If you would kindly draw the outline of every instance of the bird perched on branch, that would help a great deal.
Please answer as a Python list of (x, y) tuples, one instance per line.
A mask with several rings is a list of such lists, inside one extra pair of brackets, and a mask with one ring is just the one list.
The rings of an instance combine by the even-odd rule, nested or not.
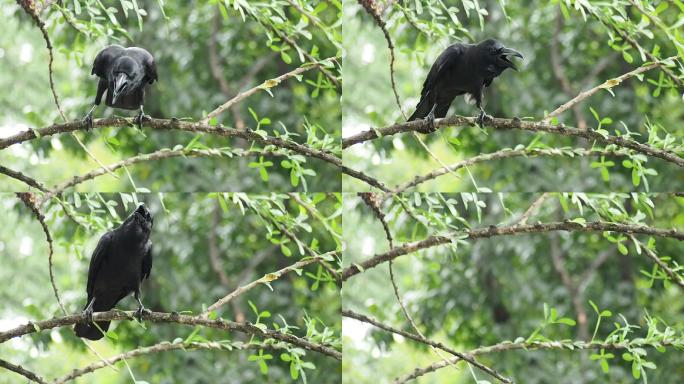
[(511, 57), (523, 58), (522, 54), (512, 49), (504, 47), (501, 43), (493, 39), (488, 39), (476, 44), (467, 44), (457, 43), (450, 46), (440, 54), (432, 66), (424, 82), (419, 102), (414, 113), (409, 117), (408, 121), (424, 118), (429, 124), (427, 128), (419, 131), (423, 133), (430, 133), (435, 131), (434, 123), (435, 117), (441, 118), (445, 117), (454, 97), (465, 94), (468, 101), (473, 101), (479, 109), (478, 124), (482, 127), (485, 115), (482, 105), (483, 93), (484, 88), (490, 86), (494, 78), (498, 76), (507, 68), (511, 68), (517, 71), (515, 64), (511, 61)]
[(152, 264), (152, 259), (150, 234), (153, 223), (153, 218), (145, 206), (141, 204), (120, 226), (106, 233), (101, 237), (91, 258), (88, 274), (87, 287), (88, 302), (83, 312), (88, 316), (88, 322), (76, 324), (74, 329), (77, 336), (93, 340), (99, 340), (108, 329), (110, 321), (98, 321), (97, 326), (92, 321), (92, 315), (94, 311), (100, 312), (110, 310), (122, 299), (131, 293), (135, 295), (139, 307), (135, 314), (141, 320), (144, 308), (140, 298), (140, 288), (142, 281), (150, 276)]
[(147, 50), (137, 47), (124, 48), (118, 45), (110, 45), (99, 52), (94, 61), (91, 74), (97, 75), (99, 80), (95, 102), (83, 120), (89, 131), (93, 124), (92, 112), (100, 104), (103, 94), (107, 91), (105, 102), (107, 106), (122, 109), (134, 110), (139, 108), (139, 113), (135, 120), (139, 127), (142, 128), (142, 122), (145, 116), (143, 110), (145, 87), (158, 79), (156, 65), (153, 57)]

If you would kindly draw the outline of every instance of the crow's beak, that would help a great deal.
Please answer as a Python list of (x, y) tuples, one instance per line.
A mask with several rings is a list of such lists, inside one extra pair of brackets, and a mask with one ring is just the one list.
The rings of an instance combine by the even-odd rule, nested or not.
[(112, 104), (115, 104), (118, 98), (124, 91), (128, 84), (128, 80), (127, 75), (121, 73), (115, 78), (114, 88), (112, 96)]
[(515, 50), (508, 48), (503, 48), (502, 52), (500, 57), (507, 67), (511, 68), (516, 71), (518, 71), (518, 69), (515, 65), (510, 59), (510, 57), (517, 57), (521, 59), (524, 59), (523, 55), (519, 52)]

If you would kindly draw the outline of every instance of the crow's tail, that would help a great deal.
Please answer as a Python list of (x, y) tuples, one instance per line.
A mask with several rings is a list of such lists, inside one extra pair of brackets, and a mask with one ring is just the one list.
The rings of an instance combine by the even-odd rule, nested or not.
[[(92, 340), (98, 340), (104, 337), (103, 333), (97, 327), (94, 323), (77, 323), (74, 328), (76, 335), (80, 337), (85, 338)], [(105, 333), (108, 329), (111, 321), (98, 321), (97, 324)]]
[(420, 100), (416, 107), (416, 109), (412, 115), (408, 119), (408, 121), (412, 121), (417, 119), (424, 118), (428, 115), (431, 109), (431, 106), (428, 100), (428, 97), (423, 96)]

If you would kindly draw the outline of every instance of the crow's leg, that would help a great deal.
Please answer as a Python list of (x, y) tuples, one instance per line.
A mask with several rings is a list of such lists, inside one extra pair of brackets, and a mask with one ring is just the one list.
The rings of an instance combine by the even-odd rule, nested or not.
[(82, 120), (85, 125), (86, 123), (86, 130), (89, 131), (93, 128), (93, 119), (92, 114), (97, 105), (93, 105), (89, 111)]
[(143, 107), (142, 103), (140, 106), (139, 113), (134, 120), (134, 121), (138, 126), (140, 130), (142, 130), (142, 126), (143, 120), (146, 116), (144, 114)]
[(95, 301), (95, 297), (93, 297), (86, 307), (83, 312), (87, 317), (87, 322), (90, 323), (92, 322), (93, 312), (93, 306)]
[(434, 103), (430, 111), (426, 117), (424, 119), (427, 123), (428, 124), (425, 128), (418, 130), (420, 133), (427, 134), (432, 133), (436, 131), (435, 122), (435, 110), (437, 106), (437, 103)]
[(134, 316), (139, 320), (137, 321), (142, 322), (142, 316), (145, 309), (141, 301), (140, 296), (140, 291), (139, 287), (138, 287), (135, 292), (135, 297), (139, 305), (139, 308), (135, 311)]
[(480, 128), (484, 128), (484, 121), (486, 114), (483, 108), (481, 106), (480, 108), (480, 112), (477, 117), (477, 122)]

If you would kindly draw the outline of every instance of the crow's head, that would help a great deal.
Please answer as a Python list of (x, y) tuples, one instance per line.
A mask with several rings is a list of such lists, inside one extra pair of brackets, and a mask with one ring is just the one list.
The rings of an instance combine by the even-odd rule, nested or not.
[(120, 96), (132, 93), (137, 87), (142, 70), (137, 62), (130, 57), (126, 56), (118, 57), (113, 64), (109, 80), (112, 93), (112, 102), (113, 105)]
[(138, 208), (134, 212), (132, 216), (133, 220), (145, 233), (149, 233), (153, 225), (153, 219), (149, 211), (144, 204), (140, 204)]
[(490, 38), (481, 42), (476, 45), (477, 51), (484, 63), (485, 70), (494, 73), (498, 75), (506, 69), (511, 68), (517, 71), (518, 70), (514, 63), (511, 61), (511, 57), (517, 57), (523, 59), (523, 55), (517, 51), (503, 46), (499, 41)]

